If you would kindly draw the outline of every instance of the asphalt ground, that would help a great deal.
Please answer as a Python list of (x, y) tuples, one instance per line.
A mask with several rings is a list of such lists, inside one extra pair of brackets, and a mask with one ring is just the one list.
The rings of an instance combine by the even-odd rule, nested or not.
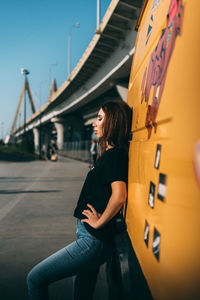
[[(0, 162), (0, 300), (23, 300), (28, 299), (27, 295), (26, 276), (30, 269), (36, 264), (48, 256), (75, 240), (76, 224), (76, 220), (73, 216), (73, 212), (82, 186), (86, 175), (89, 169), (88, 163), (73, 160), (61, 157), (57, 162), (45, 161), (21, 162)], [(50, 300), (72, 300), (72, 278), (68, 278), (51, 284), (49, 288)], [(102, 266), (97, 283), (94, 300), (101, 300), (107, 299), (107, 287), (105, 277), (105, 266)]]

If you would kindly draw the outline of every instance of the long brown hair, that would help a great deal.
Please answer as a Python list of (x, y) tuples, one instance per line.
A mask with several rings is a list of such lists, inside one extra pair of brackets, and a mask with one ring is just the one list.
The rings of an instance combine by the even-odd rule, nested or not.
[(115, 100), (106, 103), (101, 107), (103, 111), (105, 114), (105, 119), (103, 125), (103, 135), (100, 139), (99, 137), (100, 155), (101, 155), (105, 152), (107, 145), (111, 145), (110, 146), (124, 149), (128, 151), (128, 145), (129, 135), (131, 128), (132, 114), (132, 110), (128, 105), (128, 104), (123, 101), (119, 100)]

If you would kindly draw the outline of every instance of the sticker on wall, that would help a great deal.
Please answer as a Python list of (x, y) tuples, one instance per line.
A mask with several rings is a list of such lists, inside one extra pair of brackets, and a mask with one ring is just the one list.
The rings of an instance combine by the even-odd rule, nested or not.
[(160, 161), (161, 151), (161, 146), (159, 143), (157, 146), (156, 154), (155, 163), (154, 167), (157, 169), (159, 168)]
[(150, 182), (149, 196), (148, 201), (149, 204), (151, 208), (154, 208), (154, 204), (155, 194), (155, 184), (152, 182)]
[(200, 187), (200, 140), (199, 140), (196, 145), (195, 148), (194, 161), (194, 165), (196, 177), (199, 185)]
[[(149, 56), (149, 61), (144, 73), (142, 81), (146, 83), (141, 86), (141, 103), (145, 100), (147, 108), (145, 126), (147, 129), (148, 135), (148, 139), (150, 139), (152, 133), (152, 129), (154, 126), (154, 131), (156, 134), (158, 128), (157, 123), (157, 117), (160, 105), (163, 97), (162, 97), (165, 87), (165, 83), (167, 76), (167, 72), (170, 65), (170, 61), (173, 55), (174, 50), (176, 45), (176, 39), (177, 41), (180, 34), (181, 36), (184, 11), (183, 0), (171, 0), (170, 3), (168, 12), (166, 16), (165, 28), (162, 28), (159, 39)], [(150, 17), (149, 24), (147, 28), (147, 34), (146, 43), (147, 43), (152, 31), (153, 22), (153, 18)], [(154, 0), (155, 5), (161, 1)], [(148, 103), (151, 102), (151, 105)], [(153, 92), (151, 91), (153, 88)]]
[(158, 193), (157, 197), (162, 201), (164, 201), (165, 196), (166, 192), (166, 175), (161, 173), (160, 172), (159, 178)]
[(145, 219), (145, 225), (144, 236), (144, 240), (147, 247), (148, 247), (149, 237), (149, 225), (147, 221)]
[(154, 228), (153, 244), (152, 251), (153, 249), (153, 253), (157, 260), (159, 261), (160, 255), (160, 233), (156, 230), (158, 229)]

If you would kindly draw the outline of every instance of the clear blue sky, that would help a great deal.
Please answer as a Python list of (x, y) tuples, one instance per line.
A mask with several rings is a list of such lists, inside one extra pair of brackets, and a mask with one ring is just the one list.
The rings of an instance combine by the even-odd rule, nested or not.
[[(0, 19), (0, 84), (1, 88), (0, 97), (0, 140), (2, 137), (2, 128), (4, 137), (9, 134), (19, 100), (24, 81), (24, 77), (19, 73), (22, 67), (30, 71), (28, 78), (30, 86), (37, 110), (39, 107), (39, 98), (41, 95), (42, 104), (45, 103), (49, 94), (49, 84), (50, 68), (51, 68), (52, 78), (55, 77), (59, 88), (67, 78), (67, 48), (68, 32), (70, 27), (77, 22), (80, 22), (80, 28), (73, 28), (72, 32), (71, 59), (71, 69), (73, 70), (92, 39), (96, 28), (96, 0), (59, 0), (55, 1), (51, 0), (9, 0), (1, 2)], [(101, 0), (101, 21), (111, 1), (112, 0)], [(30, 116), (30, 108), (28, 108), (27, 117)], [(21, 112), (21, 121), (23, 121), (23, 109)], [(51, 65), (57, 63), (57, 67)]]

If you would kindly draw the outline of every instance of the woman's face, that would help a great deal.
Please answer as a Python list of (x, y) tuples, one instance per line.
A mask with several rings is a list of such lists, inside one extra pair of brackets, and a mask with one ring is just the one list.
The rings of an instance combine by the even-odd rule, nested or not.
[(94, 133), (98, 136), (96, 137), (101, 138), (103, 134), (103, 124), (105, 120), (105, 114), (101, 108), (98, 113), (96, 121), (93, 123)]

